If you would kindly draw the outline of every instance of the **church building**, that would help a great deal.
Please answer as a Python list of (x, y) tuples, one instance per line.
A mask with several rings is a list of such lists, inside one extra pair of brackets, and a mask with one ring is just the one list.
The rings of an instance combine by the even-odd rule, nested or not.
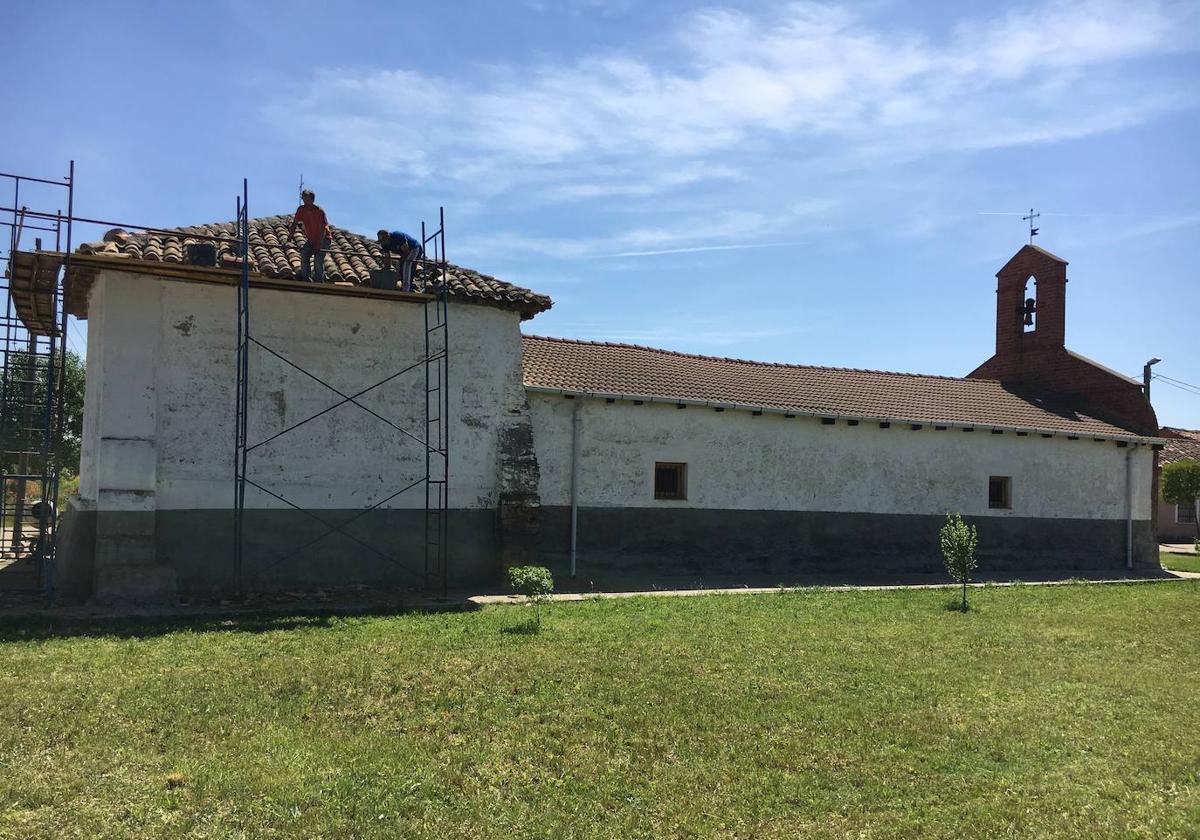
[[(431, 538), (445, 559), (433, 572), (446, 587), (494, 585), (506, 564), (536, 562), (602, 588), (722, 578), (792, 583), (823, 576), (865, 577), (940, 570), (937, 534), (948, 513), (960, 512), (979, 529), (981, 571), (1034, 574), (1049, 570), (1156, 568), (1151, 518), (1158, 423), (1139, 383), (1066, 348), (1067, 262), (1039, 247), (1024, 245), (996, 275), (996, 354), (963, 377), (762, 363), (622, 344), (522, 335), (521, 324), (552, 306), (548, 297), (455, 265), (446, 268), (442, 367), (430, 367), (429, 320), (441, 274), (426, 266), (413, 293), (370, 288), (382, 256), (374, 240), (336, 229), (324, 285), (299, 282), (299, 251), (285, 216), (249, 220), (249, 305), (254, 338), (246, 371), (246, 484), (240, 533), (234, 522), (239, 266), (230, 223), (139, 235), (116, 232), (71, 256), (68, 311), (88, 321), (87, 375), (81, 484), (61, 528), (55, 575), (59, 592), (82, 599), (150, 601), (244, 589), (429, 586)], [(215, 241), (216, 260), (195, 265), (189, 245)], [(443, 478), (431, 479), (430, 460), (447, 465)], [(446, 440), (431, 444), (434, 419)]]

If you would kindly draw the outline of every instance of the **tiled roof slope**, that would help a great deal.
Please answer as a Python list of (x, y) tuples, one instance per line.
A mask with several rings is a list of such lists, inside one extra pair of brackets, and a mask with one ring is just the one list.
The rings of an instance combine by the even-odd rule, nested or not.
[(813, 415), (999, 427), (1099, 437), (1143, 437), (1135, 432), (1089, 416), (1067, 405), (1053, 405), (1044, 398), (1018, 395), (995, 381), (863, 370), (766, 363), (686, 354), (634, 345), (592, 342), (532, 336), (523, 336), (525, 386), (573, 392), (755, 407)]
[(1159, 460), (1160, 465), (1164, 465), (1182, 460), (1200, 460), (1200, 430), (1191, 430), (1168, 427), (1162, 427), (1159, 432), (1159, 437), (1164, 438), (1165, 442), (1163, 449), (1160, 453)]
[[(82, 245), (78, 252), (88, 254), (123, 254), (135, 259), (183, 264), (186, 244), (216, 241), (219, 265), (238, 260), (235, 223), (226, 222), (171, 229), (170, 233), (110, 234), (106, 241)], [(301, 262), (300, 251), (303, 241), (302, 236), (290, 237), (288, 229), (293, 217), (281, 215), (250, 220), (250, 269), (269, 278), (298, 279)], [(457, 265), (449, 265), (450, 295), (517, 309), (532, 315), (550, 308), (551, 298)], [(325, 260), (326, 280), (360, 285), (369, 283), (369, 270), (381, 268), (381, 252), (375, 240), (340, 228), (332, 228), (333, 240)], [(415, 289), (421, 292), (434, 275), (427, 270), (415, 278)]]

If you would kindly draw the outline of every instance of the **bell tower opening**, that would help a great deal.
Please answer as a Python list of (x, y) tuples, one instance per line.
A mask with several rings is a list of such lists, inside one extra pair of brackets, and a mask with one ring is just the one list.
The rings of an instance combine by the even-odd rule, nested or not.
[(1037, 304), (1036, 297), (1027, 297), (1030, 281), (1034, 283), (1034, 292), (1036, 296), (1037, 280), (1033, 275), (1026, 279), (1022, 292), (1023, 304), (1019, 307), (1018, 316), (1021, 320), (1023, 333), (1031, 333), (1036, 331), (1036, 322)]

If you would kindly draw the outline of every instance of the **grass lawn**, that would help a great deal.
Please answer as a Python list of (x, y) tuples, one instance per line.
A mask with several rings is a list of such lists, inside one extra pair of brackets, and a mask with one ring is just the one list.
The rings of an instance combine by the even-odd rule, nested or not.
[(765, 595), (611, 600), (547, 606), (541, 634), (514, 632), (530, 613), (520, 606), (457, 614), (65, 627), (0, 626), (0, 837), (797, 837), (1197, 837), (1200, 833), (1200, 730), (1196, 717), (1200, 675), (1200, 583), (1167, 582), (1140, 585), (991, 588), (971, 592), (975, 612), (950, 612), (951, 591), (859, 592), (804, 591)]
[(1193, 554), (1187, 555), (1164, 552), (1160, 551), (1160, 563), (1165, 568), (1175, 571), (1200, 572), (1200, 555)]

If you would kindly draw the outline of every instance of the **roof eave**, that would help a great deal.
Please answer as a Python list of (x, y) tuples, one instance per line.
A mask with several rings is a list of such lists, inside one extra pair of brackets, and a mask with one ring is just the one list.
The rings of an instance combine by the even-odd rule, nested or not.
[[(76, 254), (71, 255), (71, 272), (111, 270), (130, 273), (164, 276), (175, 280), (223, 283), (227, 284), (241, 277), (241, 267), (201, 266), (165, 260), (143, 260), (123, 254)], [(343, 284), (310, 284), (288, 278), (272, 277), (252, 271), (249, 278), (253, 285), (288, 291), (382, 297), (393, 299), (433, 299), (432, 295), (416, 292), (410, 293)], [(518, 312), (524, 320), (552, 308), (553, 301), (548, 298), (543, 302), (529, 302), (508, 299), (500, 296), (453, 294), (449, 298), (456, 303), (487, 306)]]
[(1088, 438), (1151, 445), (1165, 444), (1165, 439), (1154, 437), (1053, 429), (1031, 426), (1015, 426), (993, 423), (968, 423), (961, 421), (930, 418), (856, 414), (841, 412), (759, 405), (733, 402), (670, 397), (661, 395), (635, 394), (549, 387), (525, 384), (526, 390), (535, 393), (677, 405), (684, 405), (731, 410), (753, 411), (789, 416), (908, 424), (939, 425), (960, 429), (965, 428), (1066, 437)]

